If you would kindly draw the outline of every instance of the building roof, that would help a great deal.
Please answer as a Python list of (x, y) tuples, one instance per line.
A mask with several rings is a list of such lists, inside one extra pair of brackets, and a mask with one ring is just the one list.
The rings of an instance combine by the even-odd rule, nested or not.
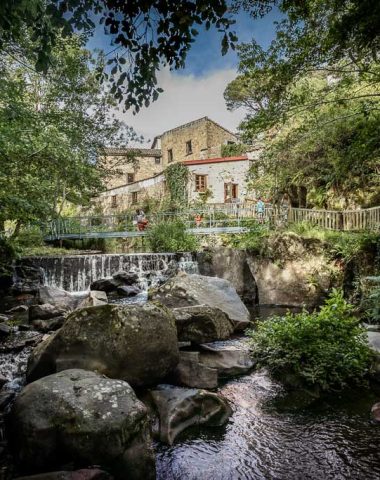
[(152, 147), (156, 144), (157, 140), (167, 133), (171, 133), (174, 131), (176, 131), (205, 121), (209, 121), (213, 123), (230, 134), (236, 137), (237, 137), (237, 134), (232, 132), (218, 123), (211, 119), (207, 116), (205, 116), (186, 123), (165, 131), (160, 135), (155, 136), (152, 143)]
[(123, 156), (129, 154), (134, 154), (135, 156), (146, 157), (161, 157), (161, 150), (159, 149), (142, 148), (130, 147), (124, 148), (106, 148), (105, 151), (107, 155), (114, 156)]
[(248, 158), (245, 154), (245, 156), (235, 156), (229, 157), (215, 158), (211, 158), (195, 160), (189, 160), (182, 162), (185, 166), (197, 165), (214, 163), (231, 162), (240, 161), (244, 161), (248, 160)]

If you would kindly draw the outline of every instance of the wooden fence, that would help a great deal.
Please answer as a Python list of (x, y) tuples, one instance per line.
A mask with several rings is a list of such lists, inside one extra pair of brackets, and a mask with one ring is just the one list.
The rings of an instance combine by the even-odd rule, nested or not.
[(306, 222), (320, 227), (324, 229), (346, 231), (356, 231), (371, 230), (380, 231), (380, 207), (372, 207), (372, 208), (357, 210), (336, 211), (330, 210), (314, 210), (303, 208), (290, 208), (288, 215), (288, 223), (295, 223)]

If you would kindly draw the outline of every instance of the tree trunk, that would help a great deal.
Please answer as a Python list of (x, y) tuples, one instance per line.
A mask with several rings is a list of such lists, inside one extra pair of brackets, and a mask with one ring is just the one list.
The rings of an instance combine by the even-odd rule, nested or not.
[(298, 191), (299, 207), (302, 208), (306, 208), (307, 204), (307, 188), (304, 186), (300, 186), (298, 187)]

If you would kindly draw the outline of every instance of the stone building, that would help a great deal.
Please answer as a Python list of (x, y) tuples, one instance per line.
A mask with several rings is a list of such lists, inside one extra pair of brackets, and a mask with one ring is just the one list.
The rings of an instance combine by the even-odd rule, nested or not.
[(161, 150), (144, 148), (110, 148), (106, 150), (105, 163), (108, 169), (112, 169), (112, 173), (107, 180), (107, 189), (116, 188), (133, 183), (137, 181), (152, 177), (162, 172), (163, 168), (162, 163)]
[(170, 163), (188, 160), (221, 157), (221, 153), (222, 145), (239, 142), (237, 136), (217, 123), (207, 117), (203, 117), (165, 132), (153, 140), (152, 149), (160, 148), (161, 152), (163, 165), (165, 169)]
[(246, 181), (250, 163), (257, 153), (231, 157), (222, 158), (222, 146), (227, 144), (238, 143), (238, 137), (234, 134), (207, 117), (203, 117), (165, 132), (154, 139), (151, 148), (131, 149), (108, 149), (105, 161), (116, 173), (109, 178), (106, 189), (95, 201), (106, 214), (118, 213), (141, 206), (146, 199), (153, 198), (158, 201), (165, 196), (166, 190), (164, 170), (171, 164), (180, 162), (187, 166), (191, 172), (188, 188), (188, 196), (190, 203), (202, 200), (208, 203), (218, 203), (241, 202), (245, 200), (247, 191), (247, 185)]
[(188, 189), (188, 197), (190, 202), (201, 200), (203, 196), (207, 196), (207, 203), (236, 203), (245, 201), (247, 193), (247, 185), (246, 181), (250, 165), (250, 161), (246, 155), (223, 158), (210, 158), (203, 160), (190, 160), (183, 162), (189, 169), (191, 173)]

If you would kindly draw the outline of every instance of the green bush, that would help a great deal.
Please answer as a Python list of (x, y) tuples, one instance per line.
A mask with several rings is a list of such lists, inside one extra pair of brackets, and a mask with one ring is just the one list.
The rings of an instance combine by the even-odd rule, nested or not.
[(41, 230), (38, 226), (28, 226), (30, 227), (25, 227), (21, 229), (18, 235), (15, 240), (15, 242), (18, 246), (22, 248), (33, 247), (39, 247), (44, 245), (43, 234)]
[(352, 313), (353, 307), (344, 300), (342, 292), (334, 289), (330, 296), (320, 310), (309, 314), (306, 310), (298, 314), (289, 313), (284, 317), (275, 317), (259, 323), (256, 330), (250, 332), (253, 349), (253, 355), (259, 365), (267, 367), (274, 376), (281, 379), (286, 383), (286, 379), (295, 379), (305, 386), (326, 390), (344, 387), (349, 384), (360, 383), (369, 370), (373, 354), (367, 344), (366, 333)]
[(374, 283), (367, 289), (362, 293), (363, 297), (361, 303), (361, 308), (367, 321), (374, 324), (380, 324), (380, 277), (372, 277)]
[(179, 220), (172, 221), (167, 221), (161, 222), (149, 228), (148, 233), (148, 240), (150, 248), (154, 252), (170, 252), (193, 251), (197, 250), (198, 244), (196, 237), (187, 233), (185, 224)]

